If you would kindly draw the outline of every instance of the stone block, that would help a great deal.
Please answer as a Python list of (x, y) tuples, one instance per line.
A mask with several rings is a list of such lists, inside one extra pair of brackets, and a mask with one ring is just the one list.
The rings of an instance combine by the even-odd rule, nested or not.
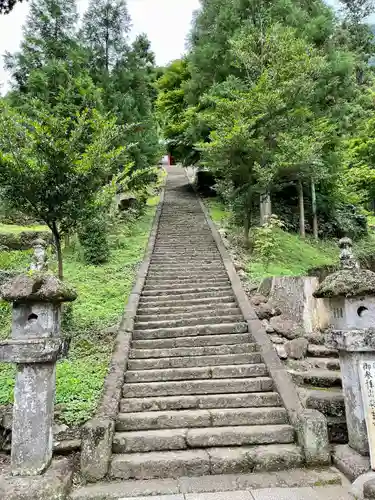
[(65, 500), (69, 492), (72, 483), (73, 469), (71, 462), (67, 459), (61, 459), (59, 460), (54, 460), (48, 470), (42, 475), (30, 477), (13, 477), (9, 475), (5, 475), (0, 476), (0, 498), (6, 500)]
[(306, 356), (308, 345), (308, 341), (304, 338), (298, 338), (300, 339), (296, 339), (286, 342), (284, 345), (287, 354), (289, 358), (296, 359), (302, 359)]
[(306, 465), (310, 466), (323, 465), (329, 465), (331, 461), (328, 436), (327, 422), (323, 414), (322, 414), (316, 410), (306, 410), (299, 416), (299, 420), (297, 426), (297, 430), (299, 437), (299, 442), (302, 446), (305, 454)]
[(82, 430), (81, 472), (84, 478), (89, 481), (94, 482), (103, 479), (108, 472), (110, 459), (112, 454), (112, 443), (115, 425), (112, 420), (104, 420), (93, 419), (85, 424)]
[(363, 456), (351, 448), (347, 445), (336, 445), (333, 449), (332, 460), (333, 458), (333, 464), (351, 481), (353, 481), (362, 474), (367, 473), (370, 469), (370, 460), (368, 456)]

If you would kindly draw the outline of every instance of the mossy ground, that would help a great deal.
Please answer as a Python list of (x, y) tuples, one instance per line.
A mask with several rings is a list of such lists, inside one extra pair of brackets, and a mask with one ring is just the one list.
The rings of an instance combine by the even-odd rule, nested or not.
[(49, 231), (48, 227), (43, 225), (22, 226), (13, 224), (6, 224), (0, 223), (0, 233), (10, 233), (17, 234), (22, 232), (33, 231), (38, 231), (42, 232), (45, 231)]
[[(113, 229), (110, 240), (111, 254), (109, 262), (102, 266), (88, 266), (83, 263), (79, 250), (73, 245), (64, 251), (64, 268), (65, 280), (75, 286), (78, 292), (78, 298), (73, 307), (73, 315), (68, 328), (72, 340), (68, 359), (59, 362), (57, 368), (57, 384), (56, 407), (60, 421), (72, 425), (80, 424), (88, 420), (95, 410), (107, 371), (115, 334), (109, 327), (117, 324), (123, 312), (125, 303), (131, 291), (139, 264), (143, 257), (158, 200), (157, 196), (149, 200), (148, 207), (144, 215), (132, 222), (119, 224)], [(14, 382), (14, 366), (0, 363), (0, 406), (12, 403)], [(0, 268), (24, 270), (30, 261), (30, 252), (0, 252)], [(10, 310), (8, 305), (0, 302), (0, 338), (8, 337), (10, 326)]]

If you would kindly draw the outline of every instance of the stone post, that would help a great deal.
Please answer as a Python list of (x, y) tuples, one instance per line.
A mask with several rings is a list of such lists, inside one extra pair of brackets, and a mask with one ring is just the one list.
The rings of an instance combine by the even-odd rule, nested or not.
[[(52, 433), (54, 407), (56, 362), (63, 343), (60, 334), (61, 312), (62, 303), (75, 300), (77, 292), (50, 274), (32, 273), (28, 275), (20, 275), (3, 286), (0, 294), (3, 299), (13, 304), (12, 331), (11, 340), (0, 343), (0, 360), (16, 364), (17, 368), (14, 396), (11, 461), (11, 471), (13, 476), (36, 476), (44, 473), (51, 465), (53, 444)], [(45, 260), (38, 247), (38, 254), (34, 260), (34, 269), (43, 269)]]
[(314, 294), (315, 298), (325, 298), (330, 314), (330, 321), (331, 327), (327, 336), (327, 342), (329, 346), (338, 349), (339, 353), (344, 398), (349, 439), (349, 446), (360, 454), (365, 456), (370, 453), (372, 460), (372, 467), (375, 468), (375, 273), (367, 270), (361, 270), (355, 260), (351, 250), (352, 244), (350, 239), (345, 238), (340, 241), (341, 253), (341, 269), (326, 278)]

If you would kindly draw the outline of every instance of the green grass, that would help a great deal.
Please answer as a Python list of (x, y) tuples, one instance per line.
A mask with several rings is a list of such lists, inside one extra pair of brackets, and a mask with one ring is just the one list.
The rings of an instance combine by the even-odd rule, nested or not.
[(49, 231), (48, 227), (43, 225), (22, 226), (10, 224), (6, 224), (0, 223), (0, 233), (13, 233), (17, 234), (22, 232), (33, 231), (43, 232), (44, 231)]
[(241, 229), (231, 224), (231, 214), (220, 200), (211, 198), (205, 200), (213, 220), (218, 227), (225, 227), (229, 239), (237, 249), (246, 266), (246, 271), (250, 279), (255, 282), (261, 281), (262, 278), (270, 276), (294, 276), (306, 274), (308, 270), (312, 268), (335, 264), (338, 260), (339, 251), (335, 242), (331, 241), (322, 241), (316, 242), (310, 238), (302, 239), (297, 235), (280, 230), (276, 230), (276, 243), (275, 257), (267, 266), (255, 254), (251, 254), (242, 246), (243, 240)]
[(323, 266), (336, 264), (338, 260), (338, 249), (336, 244), (331, 241), (325, 241), (316, 242), (311, 238), (302, 239), (297, 235), (278, 230), (277, 231), (276, 239), (277, 245), (275, 253), (275, 257), (268, 267), (260, 260), (256, 258), (252, 259), (249, 258), (247, 270), (251, 278), (258, 281), (267, 276), (294, 276), (305, 275), (309, 269)]
[[(146, 213), (136, 221), (118, 226), (111, 238), (111, 257), (109, 262), (102, 266), (88, 266), (81, 261), (78, 250), (68, 249), (64, 256), (64, 268), (65, 280), (75, 286), (78, 292), (78, 298), (73, 307), (72, 319), (69, 324), (68, 330), (72, 340), (68, 359), (58, 362), (57, 369), (56, 409), (59, 421), (72, 425), (81, 424), (88, 420), (93, 414), (100, 396), (112, 351), (115, 334), (107, 329), (118, 323), (133, 285), (139, 263), (142, 261), (158, 199), (156, 196), (150, 200)], [(5, 405), (12, 402), (14, 382), (14, 367), (10, 365), (0, 364), (0, 404)], [(31, 259), (25, 252), (9, 252), (5, 257), (0, 251), (0, 269), (2, 260), (7, 261), (13, 253), (13, 264), (8, 263), (8, 268), (23, 268)], [(10, 322), (8, 305), (0, 304), (0, 338), (8, 335)]]

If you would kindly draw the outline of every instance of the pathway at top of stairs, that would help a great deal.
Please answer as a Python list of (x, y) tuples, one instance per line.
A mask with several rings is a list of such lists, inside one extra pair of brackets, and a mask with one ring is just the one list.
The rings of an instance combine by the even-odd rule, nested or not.
[[(110, 474), (112, 480), (144, 480), (248, 473), (252, 476), (260, 471), (280, 471), (284, 469), (297, 469), (303, 465), (303, 454), (295, 442), (294, 428), (289, 424), (288, 416), (251, 334), (239, 308), (221, 257), (196, 195), (189, 189), (184, 170), (176, 167), (169, 169), (159, 227), (147, 277), (138, 308), (128, 366), (114, 438)], [(72, 498), (93, 499), (130, 497), (137, 495), (95, 496), (95, 485), (76, 491)], [(207, 481), (213, 486), (217, 478)], [(118, 488), (123, 492), (124, 481)]]

